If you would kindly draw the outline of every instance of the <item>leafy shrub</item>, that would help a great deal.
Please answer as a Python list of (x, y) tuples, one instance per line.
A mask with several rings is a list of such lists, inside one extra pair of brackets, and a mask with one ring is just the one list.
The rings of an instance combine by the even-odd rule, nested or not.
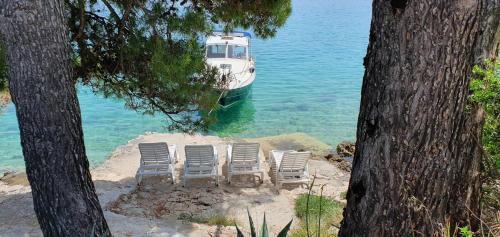
[(486, 113), (485, 123), (483, 129), (483, 135), (482, 140), (484, 149), (492, 159), (491, 158), (492, 164), (497, 170), (500, 168), (500, 60), (495, 61), (487, 60), (483, 67), (476, 65), (473, 69), (473, 75), (470, 87), (472, 94), (470, 98), (472, 102), (477, 104), (483, 107)]
[[(483, 178), (481, 203), (482, 207), (482, 218), (486, 221), (482, 224), (492, 225), (491, 230), (495, 235), (499, 233), (500, 221), (498, 217), (498, 211), (500, 208), (500, 190), (498, 187), (500, 184), (500, 95), (500, 60), (486, 60), (483, 66), (476, 65), (473, 69), (472, 74), (472, 79), (470, 85), (470, 89), (472, 93), (470, 97), (470, 101), (473, 105), (480, 106), (485, 110), (485, 122), (482, 131), (482, 136), (481, 140), (484, 152), (482, 178)], [(462, 237), (467, 235), (461, 232), (466, 229), (460, 229)]]
[(485, 111), (485, 123), (483, 127), (482, 142), (485, 153), (483, 165), (484, 170), (483, 175), (484, 178), (482, 203), (485, 208), (493, 210), (500, 210), (500, 191), (497, 185), (500, 177), (499, 173), (500, 165), (500, 60), (495, 61), (491, 60), (486, 60), (483, 67), (476, 65), (473, 69), (472, 78), (470, 86), (471, 92), (470, 100), (473, 104), (482, 106)]

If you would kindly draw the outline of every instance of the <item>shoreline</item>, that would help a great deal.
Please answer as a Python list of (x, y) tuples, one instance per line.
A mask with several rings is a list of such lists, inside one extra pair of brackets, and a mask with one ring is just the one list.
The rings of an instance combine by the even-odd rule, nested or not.
[(7, 91), (0, 91), (0, 110), (4, 109), (11, 101), (11, 97), (9, 92)]
[[(313, 159), (319, 159), (324, 157), (328, 160), (337, 152), (335, 148), (324, 142), (305, 133), (287, 133), (278, 135), (253, 138), (225, 137), (221, 137), (214, 135), (205, 135), (197, 134), (197, 136), (212, 136), (227, 140), (241, 140), (261, 143), (265, 155), (268, 156), (269, 147), (273, 147), (277, 149), (286, 150), (303, 150), (308, 149), (313, 152)], [(24, 167), (16, 169), (7, 169), (0, 172), (0, 181), (14, 185), (18, 184), (21, 185), (28, 185)], [(91, 171), (98, 168), (103, 165), (117, 153), (121, 147), (126, 146), (130, 143), (142, 137), (154, 134), (178, 134), (176, 133), (145, 132), (144, 134), (139, 135), (133, 139), (127, 141), (127, 143), (119, 145), (102, 161), (94, 165), (90, 165), (90, 169)], [(0, 94), (0, 110), (2, 107), (1, 98), (1, 91)], [(331, 161), (339, 161), (338, 158)], [(8, 103), (10, 103), (10, 97)]]
[[(333, 151), (331, 147), (307, 135), (298, 133), (259, 138), (244, 139), (197, 135), (152, 133), (147, 133), (129, 141), (127, 144), (117, 147), (103, 163), (91, 170), (98, 197), (110, 227), (115, 236), (136, 236), (147, 232), (154, 236), (174, 235), (185, 236), (202, 236), (219, 233), (223, 236), (233, 236), (235, 230), (233, 226), (222, 227), (191, 222), (200, 215), (207, 215), (221, 213), (234, 219), (243, 224), (243, 231), (247, 224), (246, 208), (249, 208), (256, 222), (261, 222), (262, 214), (266, 213), (270, 231), (277, 232), (292, 218), (296, 219), (293, 207), (295, 198), (308, 191), (303, 187), (295, 187), (283, 189), (278, 196), (268, 174), (269, 168), (266, 161), (262, 161), (265, 173), (264, 184), (256, 184), (253, 177), (243, 176), (239, 179), (234, 179), (232, 185), (228, 185), (221, 176), (221, 186), (217, 187), (210, 182), (201, 181), (184, 188), (180, 183), (184, 156), (183, 146), (187, 144), (213, 144), (219, 151), (219, 175), (225, 176), (225, 150), (227, 144), (237, 141), (258, 141), (261, 145), (261, 157), (267, 158), (269, 149), (305, 149), (313, 151), (313, 158), (310, 162), (311, 173), (317, 173), (317, 184), (327, 184), (325, 195), (340, 201), (342, 192), (347, 190), (350, 174), (338, 168), (335, 164), (324, 159), (325, 154)], [(41, 234), (33, 209), (31, 192), (26, 179), (24, 184), (19, 180), (23, 180), (22, 175), (18, 175), (17, 178), (0, 179), (0, 207), (3, 211), (0, 215), (0, 229), (4, 230), (5, 236), (17, 236), (25, 234), (32, 236), (40, 236)], [(161, 141), (177, 145), (180, 161), (175, 168), (178, 176), (177, 183), (173, 185), (169, 182), (158, 177), (145, 179), (142, 186), (137, 187), (135, 181), (135, 173), (139, 165), (140, 156), (137, 145), (142, 142), (158, 142)], [(293, 225), (299, 225), (297, 220)]]

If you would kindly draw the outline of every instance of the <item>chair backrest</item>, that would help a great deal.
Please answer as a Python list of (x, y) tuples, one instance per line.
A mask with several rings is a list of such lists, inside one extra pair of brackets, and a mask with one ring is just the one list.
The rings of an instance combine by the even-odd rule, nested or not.
[(232, 150), (231, 163), (249, 163), (254, 164), (259, 162), (259, 154), (260, 144), (258, 143), (234, 143), (232, 147)]
[(287, 151), (285, 152), (284, 152), (280, 167), (279, 166), (279, 171), (281, 172), (300, 173), (304, 171), (307, 165), (308, 159), (312, 158), (312, 154), (310, 151), (302, 152), (291, 151)]
[(186, 158), (185, 165), (189, 167), (212, 166), (214, 165), (214, 147), (211, 145), (186, 145), (185, 148), (185, 154)]
[(163, 142), (158, 142), (160, 143), (141, 143), (139, 144), (139, 148), (141, 155), (141, 162), (144, 164), (171, 163), (171, 160), (169, 152), (167, 143)]

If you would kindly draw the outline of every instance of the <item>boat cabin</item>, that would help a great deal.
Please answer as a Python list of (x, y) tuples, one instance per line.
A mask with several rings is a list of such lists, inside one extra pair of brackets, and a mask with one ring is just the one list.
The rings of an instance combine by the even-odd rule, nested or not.
[(226, 34), (222, 32), (216, 32), (207, 38), (206, 45), (206, 58), (209, 59), (233, 59), (250, 60), (251, 58), (249, 54), (250, 43), (249, 38), (251, 37), (249, 33), (245, 32), (241, 32), (231, 33)]

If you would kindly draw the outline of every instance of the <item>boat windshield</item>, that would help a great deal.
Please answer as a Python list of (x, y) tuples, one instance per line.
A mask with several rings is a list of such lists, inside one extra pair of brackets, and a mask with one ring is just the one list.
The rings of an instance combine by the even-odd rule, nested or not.
[(225, 58), (226, 50), (226, 45), (224, 44), (221, 44), (217, 45), (208, 45), (207, 48), (207, 58)]
[(228, 58), (242, 59), (246, 59), (247, 58), (246, 53), (246, 48), (245, 46), (233, 45), (229, 45), (228, 50)]

